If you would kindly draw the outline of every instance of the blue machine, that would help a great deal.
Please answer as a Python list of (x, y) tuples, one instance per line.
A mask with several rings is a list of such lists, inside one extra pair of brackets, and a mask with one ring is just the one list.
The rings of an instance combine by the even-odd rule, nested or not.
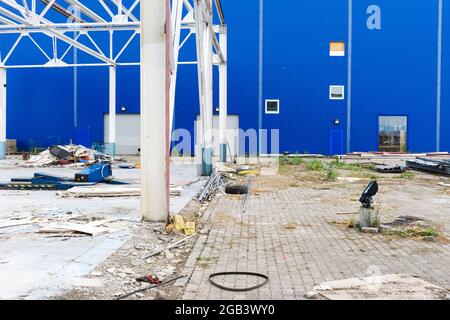
[(112, 180), (113, 176), (112, 175), (112, 169), (110, 164), (101, 163), (97, 163), (79, 172), (75, 176), (75, 181), (80, 183), (93, 182), (97, 183), (108, 180)]
[(0, 189), (7, 190), (67, 190), (79, 186), (92, 186), (103, 182), (107, 183), (111, 182), (113, 178), (111, 165), (107, 163), (97, 163), (75, 174), (75, 179), (71, 179), (63, 177), (55, 176), (43, 173), (35, 173), (33, 178), (25, 178), (27, 179), (19, 178), (11, 179), (11, 182), (7, 183), (0, 183)]

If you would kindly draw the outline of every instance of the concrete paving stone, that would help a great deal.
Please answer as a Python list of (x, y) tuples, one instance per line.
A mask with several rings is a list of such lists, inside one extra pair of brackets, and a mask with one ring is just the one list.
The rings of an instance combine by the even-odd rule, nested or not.
[[(218, 254), (226, 258), (214, 262), (229, 270), (255, 270), (266, 273), (270, 278), (270, 284), (256, 293), (245, 294), (245, 298), (254, 297), (280, 299), (302, 299), (305, 292), (320, 282), (358, 276), (366, 276), (373, 266), (379, 266), (383, 273), (416, 273), (439, 285), (448, 286), (450, 279), (448, 272), (450, 265), (449, 245), (405, 239), (398, 239), (388, 243), (382, 235), (362, 234), (354, 230), (345, 229), (330, 223), (336, 216), (335, 211), (350, 211), (355, 209), (345, 200), (354, 196), (361, 192), (349, 186), (350, 191), (334, 188), (326, 191), (306, 188), (284, 189), (269, 194), (264, 192), (258, 197), (250, 196), (249, 214), (243, 219), (244, 225), (230, 221), (218, 221), (212, 226), (205, 252), (211, 255)], [(418, 206), (417, 214), (426, 209), (428, 217), (442, 224), (447, 231), (450, 224), (450, 214), (444, 214), (442, 205), (430, 206), (416, 200), (411, 204), (404, 200), (398, 207), (404, 209), (404, 214), (411, 213), (411, 207)], [(220, 197), (209, 210), (213, 221), (218, 218), (215, 214), (219, 212), (233, 216), (241, 201)], [(401, 187), (383, 197), (392, 205), (409, 197)], [(311, 227), (300, 227), (292, 232), (281, 227), (284, 223), (292, 221)], [(208, 278), (197, 267), (194, 271), (195, 282), (206, 283)], [(421, 198), (422, 193), (425, 201), (431, 191), (419, 192), (414, 196)], [(232, 249), (226, 250), (225, 244), (232, 242)], [(209, 298), (207, 294), (203, 292), (202, 297)], [(228, 292), (220, 296), (229, 296)], [(221, 234), (221, 238), (213, 236)], [(219, 253), (216, 248), (222, 248)], [(241, 296), (232, 295), (233, 298)]]

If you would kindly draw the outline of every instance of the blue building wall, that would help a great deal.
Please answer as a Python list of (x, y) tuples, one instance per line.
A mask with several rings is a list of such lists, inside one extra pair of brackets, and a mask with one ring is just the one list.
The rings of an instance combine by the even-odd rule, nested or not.
[[(353, 94), (352, 109), (352, 150), (377, 150), (378, 115), (408, 115), (408, 140), (407, 149), (416, 152), (435, 150), (436, 146), (437, 63), (438, 15), (438, 1), (420, 0), (409, 1), (369, 0), (354, 1), (354, 8), (352, 87)], [(382, 9), (382, 21), (381, 30), (369, 30), (366, 26), (368, 6), (375, 3)]]
[[(352, 2), (353, 27), (351, 124), (350, 151), (373, 151), (378, 149), (378, 115), (408, 115), (408, 150), (413, 152), (436, 151), (437, 62), (438, 52), (438, 0), (325, 0), (305, 1), (283, 0), (264, 0), (263, 65), (259, 65), (259, 0), (222, 0), (229, 30), (229, 114), (239, 114), (241, 129), (258, 128), (259, 100), (259, 67), (263, 73), (263, 99), (280, 99), (280, 115), (263, 114), (262, 123), (264, 129), (280, 129), (280, 151), (320, 153), (338, 153), (339, 146), (330, 149), (330, 136), (341, 138), (344, 153), (347, 139), (348, 75), (349, 60), (348, 49), (344, 57), (329, 57), (329, 41), (343, 41), (348, 45), (349, 23), (349, 3)], [(74, 115), (74, 69), (56, 69), (8, 70), (8, 138), (17, 139), (20, 148), (27, 149), (33, 146), (43, 147), (58, 143), (76, 142), (80, 131), (91, 142), (103, 142), (103, 117), (108, 111), (108, 70), (104, 68), (78, 68), (77, 97), (77, 111)], [(198, 113), (197, 73), (195, 65), (184, 65), (179, 68), (175, 122), (175, 128), (189, 129), (194, 135), (194, 121)], [(444, 5), (443, 20), (441, 139), (441, 150), (450, 151), (450, 8)], [(129, 113), (139, 113), (139, 69), (135, 67), (120, 67), (118, 73), (117, 113), (124, 105)], [(11, 62), (30, 63), (30, 59), (42, 59), (30, 42), (23, 42)], [(381, 8), (381, 30), (370, 30), (366, 27), (368, 6), (374, 4)], [(329, 100), (329, 85), (346, 85), (346, 96), (344, 100)], [(182, 51), (181, 60), (191, 60), (194, 56), (195, 44), (192, 38)], [(136, 42), (123, 58), (130, 61), (138, 56), (138, 46)], [(1, 36), (0, 45), (2, 56), (14, 38)], [(218, 106), (217, 86), (218, 76), (215, 71), (216, 91), (213, 105)], [(85, 61), (91, 59), (80, 53), (79, 59)], [(46, 48), (50, 51), (51, 42)]]
[[(280, 99), (280, 114), (263, 114), (263, 128), (272, 129), (280, 128), (280, 151), (320, 153), (329, 154), (330, 130), (338, 130), (345, 131), (346, 100), (329, 100), (329, 85), (346, 85), (347, 77), (347, 57), (329, 57), (329, 41), (347, 41), (347, 17), (348, 9), (346, 0), (319, 1), (265, 1), (264, 16), (264, 63), (263, 67), (264, 77), (263, 95), (264, 99)], [(341, 124), (336, 126), (333, 121), (337, 119), (341, 120)]]
[(450, 150), (450, 6), (447, 5), (443, 7), (443, 32), (442, 55), (442, 99), (441, 122), (441, 150)]

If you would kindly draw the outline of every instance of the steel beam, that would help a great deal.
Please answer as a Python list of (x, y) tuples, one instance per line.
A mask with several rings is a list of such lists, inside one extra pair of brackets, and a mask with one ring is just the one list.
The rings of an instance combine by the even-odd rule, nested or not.
[(168, 70), (166, 51), (167, 39), (165, 32), (167, 17), (167, 0), (154, 0), (152, 1), (142, 1), (141, 6), (141, 179), (142, 183), (141, 200), (141, 213), (144, 221), (166, 221), (168, 216), (169, 191), (168, 138), (167, 131), (169, 102), (167, 98), (168, 92), (167, 80)]
[(219, 38), (220, 46), (226, 62), (219, 63), (219, 126), (220, 160), (222, 162), (227, 162), (227, 120), (228, 116), (227, 93), (227, 39), (227, 28), (224, 24), (221, 28)]
[(0, 67), (0, 159), (6, 159), (6, 124), (7, 126), (6, 119), (6, 112), (7, 102), (6, 97), (7, 89), (6, 80), (7, 72), (5, 68)]
[(175, 101), (178, 69), (179, 55), (180, 45), (181, 25), (183, 10), (183, 0), (173, 0), (172, 4), (171, 15), (172, 36), (171, 41), (171, 56), (172, 62), (171, 66), (172, 68), (171, 72), (170, 89), (170, 119), (171, 133), (173, 129), (174, 110), (175, 108)]
[(109, 68), (109, 127), (108, 148), (108, 152), (111, 156), (115, 157), (116, 145), (116, 84), (117, 86), (116, 78), (117, 68), (113, 66)]

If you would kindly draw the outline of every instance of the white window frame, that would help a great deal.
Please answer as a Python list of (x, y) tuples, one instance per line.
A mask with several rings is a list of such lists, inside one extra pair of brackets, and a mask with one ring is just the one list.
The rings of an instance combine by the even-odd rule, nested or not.
[[(345, 100), (345, 86), (343, 85), (330, 85), (329, 88), (329, 99), (332, 100)], [(335, 88), (341, 88), (342, 90), (342, 96), (341, 98), (333, 97), (332, 94), (332, 89), (334, 89)]]
[[(265, 113), (268, 114), (279, 114), (280, 112), (280, 100), (278, 99), (266, 99), (265, 102)], [(268, 111), (268, 103), (271, 102), (276, 102), (278, 106), (278, 110), (276, 111)]]

